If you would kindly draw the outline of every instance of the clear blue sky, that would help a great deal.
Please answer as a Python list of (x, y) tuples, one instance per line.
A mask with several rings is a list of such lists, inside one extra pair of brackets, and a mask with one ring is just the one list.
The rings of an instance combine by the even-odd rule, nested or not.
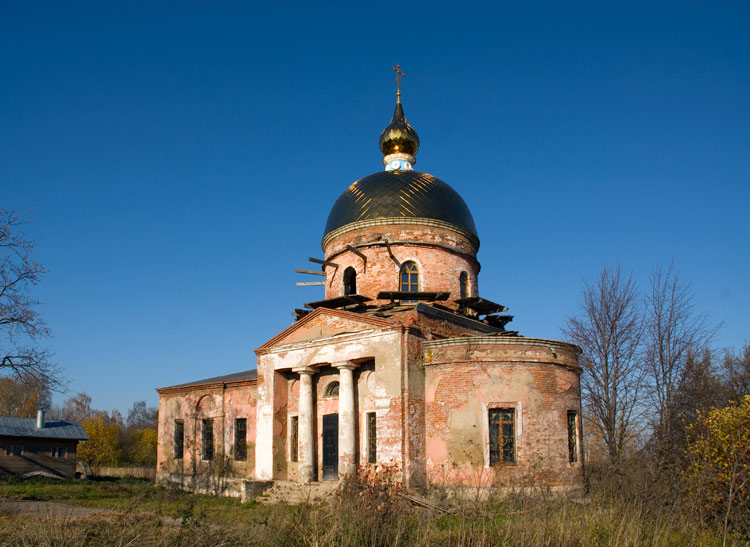
[(291, 323), (291, 309), (322, 297), (322, 288), (295, 288), (308, 256), (319, 256), (323, 226), (334, 200), (352, 181), (383, 168), (376, 140), (392, 114), (394, 99), (393, 63), (400, 63), (406, 74), (403, 89), (405, 113), (423, 141), (416, 168), (449, 182), (471, 207), (480, 236), (480, 294), (510, 307), (516, 329), (529, 336), (558, 338), (566, 317), (576, 311), (584, 278), (594, 277), (605, 263), (620, 263), (644, 285), (654, 265), (673, 261), (694, 289), (696, 307), (725, 322), (713, 345), (738, 349), (749, 338), (750, 66), (750, 6), (747, 2), (499, 3), (471, 4), (359, 3), (4, 2), (0, 19), (0, 205), (31, 214), (27, 234), (38, 242), (34, 256), (51, 270), (36, 292), (53, 335), (51, 344), (75, 391), (88, 391), (95, 407), (127, 409), (137, 399), (157, 404), (154, 388), (255, 367), (254, 349)]

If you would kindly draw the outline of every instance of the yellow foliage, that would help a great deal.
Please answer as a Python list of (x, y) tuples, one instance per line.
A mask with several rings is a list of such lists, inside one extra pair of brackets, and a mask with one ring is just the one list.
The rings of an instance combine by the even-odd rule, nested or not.
[(134, 464), (142, 466), (152, 466), (156, 464), (157, 436), (157, 430), (153, 429), (142, 429), (132, 431), (129, 444), (128, 451), (129, 460)]
[(120, 438), (120, 426), (115, 423), (110, 423), (102, 414), (82, 420), (82, 425), (89, 439), (80, 445), (77, 451), (78, 458), (96, 473), (99, 467), (116, 465), (120, 455), (120, 451), (118, 447)]
[(708, 515), (723, 520), (726, 527), (734, 523), (736, 528), (750, 521), (750, 395), (746, 395), (739, 403), (731, 403), (726, 407), (699, 413), (697, 421), (688, 428), (690, 443), (688, 450), (689, 462), (685, 473), (686, 489), (696, 497)]

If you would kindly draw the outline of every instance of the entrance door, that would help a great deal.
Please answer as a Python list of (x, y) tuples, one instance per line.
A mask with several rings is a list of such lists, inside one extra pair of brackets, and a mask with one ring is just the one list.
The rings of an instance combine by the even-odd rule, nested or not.
[(323, 415), (323, 437), (322, 441), (323, 455), (323, 480), (338, 478), (338, 414)]

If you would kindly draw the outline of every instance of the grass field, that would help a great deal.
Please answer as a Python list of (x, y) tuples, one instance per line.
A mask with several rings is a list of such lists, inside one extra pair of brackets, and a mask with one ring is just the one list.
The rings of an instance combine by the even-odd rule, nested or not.
[[(147, 481), (122, 479), (81, 481), (75, 480), (61, 481), (47, 480), (13, 480), (0, 483), (0, 498), (20, 500), (53, 501), (82, 506), (106, 508), (117, 512), (79, 518), (33, 517), (0, 513), (0, 545), (410, 545), (675, 545), (722, 545), (722, 538), (710, 528), (700, 525), (669, 504), (657, 510), (647, 509), (641, 499), (629, 503), (611, 496), (595, 495), (576, 501), (539, 495), (517, 495), (498, 500), (452, 505), (449, 512), (433, 511), (417, 507), (397, 494), (387, 485), (362, 484), (353, 481), (327, 503), (320, 506), (241, 504), (236, 499), (194, 495), (157, 486)], [(733, 537), (726, 544), (747, 545), (741, 537)]]

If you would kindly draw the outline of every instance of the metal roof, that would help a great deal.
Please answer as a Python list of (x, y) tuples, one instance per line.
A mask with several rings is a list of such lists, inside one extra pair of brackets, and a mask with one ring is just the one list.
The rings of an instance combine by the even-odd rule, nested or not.
[(348, 224), (358, 221), (379, 218), (423, 218), (440, 220), (459, 227), (474, 235), (478, 239), (477, 231), (470, 210), (459, 194), (445, 182), (431, 175), (414, 171), (381, 171), (358, 180), (342, 193), (335, 203), (329, 215), (325, 229), (324, 236), (336, 229)]
[(231, 374), (193, 381), (168, 387), (184, 387), (196, 385), (216, 383), (244, 380), (253, 379), (257, 379), (257, 369), (249, 370)]
[(28, 437), (58, 439), (83, 440), (88, 440), (88, 436), (79, 422), (63, 421), (46, 421), (43, 428), (37, 430), (35, 418), (24, 418), (0, 416), (0, 436)]

